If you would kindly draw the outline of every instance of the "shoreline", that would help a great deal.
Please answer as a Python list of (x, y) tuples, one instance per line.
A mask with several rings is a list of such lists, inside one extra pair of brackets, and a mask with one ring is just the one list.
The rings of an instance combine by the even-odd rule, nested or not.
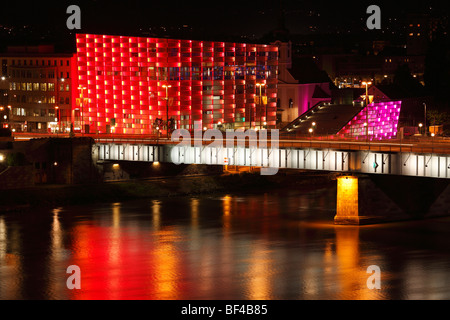
[(0, 194), (0, 214), (6, 214), (31, 210), (37, 208), (52, 208), (61, 206), (116, 202), (139, 199), (153, 199), (183, 196), (190, 196), (232, 192), (266, 192), (272, 190), (293, 187), (309, 190), (313, 187), (326, 186), (332, 186), (335, 182), (332, 174), (324, 173), (296, 172), (298, 173), (280, 173), (274, 176), (262, 176), (258, 173), (178, 176), (158, 177), (148, 179), (140, 179), (123, 181), (105, 182), (97, 184), (75, 185), (41, 185), (29, 188), (3, 190)]

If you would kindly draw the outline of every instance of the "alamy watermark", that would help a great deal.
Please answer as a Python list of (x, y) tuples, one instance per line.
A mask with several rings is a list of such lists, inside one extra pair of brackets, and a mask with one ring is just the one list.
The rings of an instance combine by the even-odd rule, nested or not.
[(81, 29), (81, 10), (79, 6), (75, 5), (71, 5), (67, 7), (66, 12), (66, 13), (71, 15), (66, 19), (66, 25), (69, 30), (77, 29)]
[(65, 273), (72, 274), (67, 278), (66, 283), (67, 288), (71, 290), (76, 289), (81, 289), (81, 270), (79, 266), (75, 265), (69, 265)]
[(381, 269), (379, 266), (375, 265), (370, 265), (367, 269), (366, 273), (371, 274), (368, 278), (366, 282), (367, 288), (371, 290), (376, 289), (381, 289)]
[[(271, 129), (269, 134), (269, 130), (263, 129), (260, 130), (244, 129), (222, 131), (217, 129), (212, 129), (202, 130), (200, 121), (194, 122), (194, 136), (192, 137), (190, 132), (185, 129), (177, 129), (172, 132), (171, 139), (172, 142), (179, 142), (176, 147), (188, 147), (193, 145), (195, 147), (203, 147), (203, 142), (212, 142), (203, 148), (213, 148), (217, 150), (221, 148), (232, 148), (236, 147), (245, 148), (248, 144), (248, 149), (253, 151), (257, 149), (267, 149), (266, 157), (260, 160), (262, 164), (266, 160), (267, 166), (261, 165), (261, 175), (275, 175), (278, 171), (279, 165), (274, 151), (279, 149), (279, 129)], [(172, 149), (172, 162), (178, 165), (182, 163), (176, 160), (176, 148)], [(224, 162), (229, 159), (223, 159), (224, 161), (222, 164), (228, 164)]]

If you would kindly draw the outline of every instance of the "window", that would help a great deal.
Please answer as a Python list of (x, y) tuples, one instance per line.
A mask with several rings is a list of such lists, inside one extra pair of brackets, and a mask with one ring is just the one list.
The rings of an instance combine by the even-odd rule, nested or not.
[(55, 97), (56, 96), (50, 96), (48, 102), (49, 103), (55, 103), (56, 102)]
[(39, 91), (39, 83), (33, 83), (33, 91)]
[(55, 86), (54, 83), (48, 83), (48, 91), (54, 91), (55, 90)]
[(47, 91), (47, 83), (41, 83), (40, 86), (41, 91)]
[(13, 108), (13, 115), (20, 116), (25, 116), (25, 109), (23, 108)]
[(66, 74), (66, 78), (70, 78), (70, 75), (68, 71)]
[(66, 97), (65, 99), (65, 103), (68, 104), (70, 103), (70, 101), (69, 97)]
[(60, 104), (64, 104), (64, 97), (60, 97), (60, 101), (59, 102)]

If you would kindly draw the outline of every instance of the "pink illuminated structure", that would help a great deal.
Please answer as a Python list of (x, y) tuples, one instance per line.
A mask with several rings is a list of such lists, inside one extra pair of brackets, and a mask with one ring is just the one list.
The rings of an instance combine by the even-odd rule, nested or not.
[(338, 136), (348, 136), (358, 139), (366, 139), (366, 126), (368, 123), (368, 136), (369, 140), (383, 140), (395, 138), (397, 135), (398, 124), (401, 107), (401, 101), (393, 101), (389, 102), (384, 102), (372, 103), (367, 106), (367, 111), (365, 107), (342, 129), (338, 132)]
[[(78, 74), (78, 87), (82, 88), (84, 105), (74, 107), (74, 117), (75, 127), (85, 132), (96, 133), (139, 134), (154, 134), (156, 130), (160, 130), (158, 123), (173, 119), (173, 128), (193, 130), (194, 122), (201, 121), (201, 128), (211, 129), (220, 127), (226, 129), (263, 127), (274, 128), (276, 121), (278, 47), (269, 45), (152, 38), (83, 34), (76, 35)], [(263, 85), (261, 102), (257, 84)]]

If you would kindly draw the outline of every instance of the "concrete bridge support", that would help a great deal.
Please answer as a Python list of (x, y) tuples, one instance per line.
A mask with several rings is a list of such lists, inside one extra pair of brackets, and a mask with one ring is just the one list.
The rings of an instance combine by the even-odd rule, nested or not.
[(336, 214), (334, 220), (335, 224), (350, 224), (357, 225), (424, 218), (450, 215), (450, 182), (445, 179), (423, 178), (400, 176), (352, 174), (354, 175), (343, 175), (337, 177), (337, 193)]

